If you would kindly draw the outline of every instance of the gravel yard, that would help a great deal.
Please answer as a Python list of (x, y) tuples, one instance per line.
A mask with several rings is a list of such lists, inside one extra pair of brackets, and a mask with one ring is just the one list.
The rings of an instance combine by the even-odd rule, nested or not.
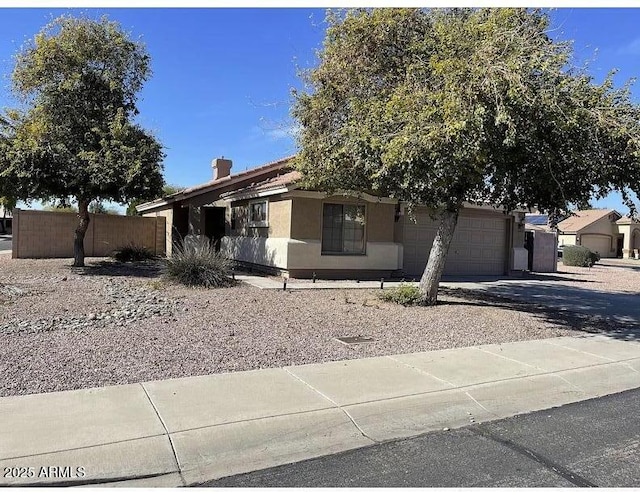
[[(441, 295), (439, 306), (406, 308), (378, 300), (378, 290), (304, 290), (291, 292), (263, 290), (244, 285), (216, 290), (189, 289), (161, 281), (159, 268), (152, 264), (137, 266), (114, 263), (106, 259), (89, 258), (85, 269), (71, 269), (69, 260), (15, 260), (0, 254), (0, 396), (27, 394), (146, 381), (168, 378), (449, 348), (576, 334), (581, 322), (563, 321), (534, 307), (497, 300), (480, 300), (474, 295), (453, 291)], [(640, 271), (596, 266), (592, 270), (561, 267), (561, 283), (614, 291), (637, 291)], [(373, 338), (375, 342), (349, 346), (336, 341), (336, 337), (360, 335)]]

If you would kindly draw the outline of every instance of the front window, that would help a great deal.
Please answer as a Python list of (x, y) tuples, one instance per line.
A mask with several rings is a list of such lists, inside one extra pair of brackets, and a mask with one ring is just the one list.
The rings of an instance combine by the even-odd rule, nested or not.
[(324, 203), (323, 211), (322, 253), (361, 254), (365, 253), (365, 205), (349, 205)]
[(267, 227), (267, 201), (265, 200), (263, 201), (259, 201), (253, 202), (249, 204), (249, 227)]

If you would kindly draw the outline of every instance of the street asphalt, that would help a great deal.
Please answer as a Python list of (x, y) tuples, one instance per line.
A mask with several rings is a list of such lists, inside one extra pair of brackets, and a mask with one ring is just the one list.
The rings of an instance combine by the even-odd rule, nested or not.
[(640, 400), (640, 388), (626, 392), (487, 423), (465, 427), (455, 430), (430, 433), (410, 439), (384, 443), (321, 458), (222, 479), (203, 484), (209, 487), (473, 487), (570, 487), (574, 486), (625, 487), (640, 486), (640, 418), (636, 412)]

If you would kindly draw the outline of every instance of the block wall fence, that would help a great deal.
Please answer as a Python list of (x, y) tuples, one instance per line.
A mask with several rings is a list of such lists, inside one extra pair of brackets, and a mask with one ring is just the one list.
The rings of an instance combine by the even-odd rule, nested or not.
[[(73, 257), (73, 236), (78, 220), (75, 213), (13, 209), (12, 258), (62, 258)], [(164, 217), (142, 217), (100, 214), (90, 214), (90, 223), (84, 239), (85, 257), (102, 257), (111, 255), (117, 249), (130, 244), (146, 247), (157, 255), (166, 255), (166, 222)]]

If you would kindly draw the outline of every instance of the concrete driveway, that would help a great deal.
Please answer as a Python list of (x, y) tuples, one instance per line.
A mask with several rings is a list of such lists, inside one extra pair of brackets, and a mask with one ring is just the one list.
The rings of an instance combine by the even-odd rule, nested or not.
[(637, 292), (618, 292), (598, 290), (597, 288), (581, 287), (564, 283), (570, 281), (559, 274), (539, 275), (534, 279), (511, 279), (488, 282), (443, 282), (442, 287), (464, 289), (510, 299), (517, 302), (541, 305), (540, 313), (547, 312), (549, 317), (559, 316), (566, 312), (574, 313), (580, 317), (591, 317), (610, 324), (621, 331), (628, 333), (632, 329), (634, 338), (640, 338), (640, 285)]

